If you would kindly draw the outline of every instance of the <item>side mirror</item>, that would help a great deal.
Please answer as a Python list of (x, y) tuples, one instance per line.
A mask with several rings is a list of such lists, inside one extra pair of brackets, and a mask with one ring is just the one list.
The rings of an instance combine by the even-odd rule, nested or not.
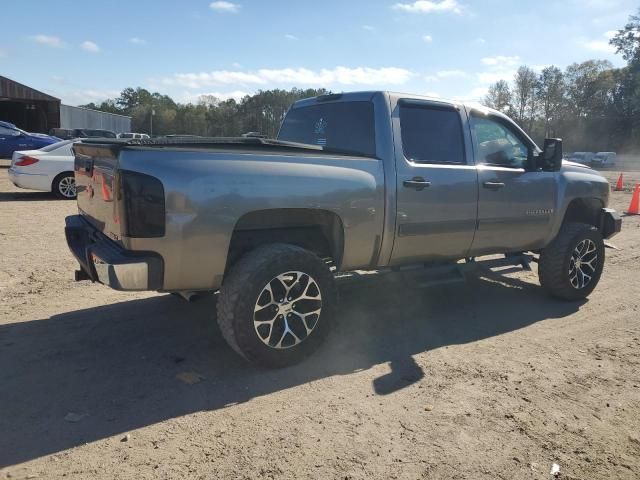
[(562, 150), (562, 139), (554, 138), (549, 138), (544, 141), (543, 151), (538, 158), (537, 167), (545, 171), (556, 171), (561, 170), (563, 153)]

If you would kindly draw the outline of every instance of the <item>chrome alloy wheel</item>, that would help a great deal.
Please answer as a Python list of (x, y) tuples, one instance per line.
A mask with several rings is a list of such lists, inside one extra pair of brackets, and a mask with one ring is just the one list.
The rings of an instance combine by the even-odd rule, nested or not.
[(322, 306), (322, 296), (317, 283), (311, 276), (303, 272), (295, 271), (289, 271), (274, 278), (262, 289), (254, 308), (254, 328), (261, 341), (269, 347), (277, 349), (284, 349), (294, 347), (306, 339), (316, 327), (320, 318)]
[(58, 190), (61, 195), (66, 198), (72, 198), (76, 196), (76, 189), (75, 180), (73, 176), (68, 176), (62, 178), (58, 183)]
[(598, 255), (595, 243), (591, 239), (586, 239), (579, 242), (575, 248), (572, 254), (569, 265), (569, 277), (571, 285), (578, 290), (585, 288), (591, 281), (597, 270)]

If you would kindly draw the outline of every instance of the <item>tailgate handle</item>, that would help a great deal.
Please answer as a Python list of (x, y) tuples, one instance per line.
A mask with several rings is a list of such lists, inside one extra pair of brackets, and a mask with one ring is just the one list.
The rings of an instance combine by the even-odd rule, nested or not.
[(414, 177), (410, 180), (403, 181), (403, 186), (407, 188), (413, 188), (420, 191), (427, 187), (431, 187), (431, 182), (426, 180), (422, 177)]

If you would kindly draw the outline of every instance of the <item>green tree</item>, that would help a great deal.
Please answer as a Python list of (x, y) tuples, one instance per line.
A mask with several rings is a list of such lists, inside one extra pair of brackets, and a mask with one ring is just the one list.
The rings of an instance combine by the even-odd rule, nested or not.
[(538, 80), (536, 93), (544, 124), (544, 133), (545, 137), (557, 136), (557, 130), (564, 105), (565, 95), (564, 75), (560, 69), (554, 66), (550, 66), (542, 70)]
[(532, 68), (525, 66), (521, 66), (517, 71), (514, 78), (513, 93), (515, 113), (516, 121), (524, 128), (532, 129), (537, 107), (535, 94), (537, 87), (538, 78), (535, 72)]
[(618, 30), (615, 36), (610, 40), (610, 44), (616, 47), (616, 52), (621, 53), (623, 58), (630, 64), (635, 64), (640, 63), (640, 9), (638, 9), (638, 14), (630, 16), (628, 22), (623, 29)]
[(500, 80), (490, 86), (488, 92), (483, 101), (484, 104), (489, 107), (508, 115), (511, 113), (513, 100), (511, 90), (507, 81), (503, 80)]

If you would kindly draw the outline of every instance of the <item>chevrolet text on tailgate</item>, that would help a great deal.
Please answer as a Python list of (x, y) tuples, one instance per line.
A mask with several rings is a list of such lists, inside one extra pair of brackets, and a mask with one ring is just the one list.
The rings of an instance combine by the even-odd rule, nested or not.
[[(250, 361), (263, 366), (282, 366), (294, 363), (317, 348), (329, 332), (336, 307), (335, 274), (355, 270), (404, 271), (417, 264), (438, 278), (471, 268), (537, 264), (541, 286), (554, 296), (566, 300), (583, 299), (595, 289), (602, 272), (605, 258), (604, 241), (621, 230), (621, 218), (608, 206), (609, 184), (597, 172), (583, 165), (562, 161), (562, 141), (547, 138), (542, 151), (514, 122), (499, 112), (479, 106), (387, 92), (362, 92), (315, 97), (295, 103), (284, 118), (277, 140), (242, 138), (138, 140), (86, 140), (75, 146), (75, 171), (79, 214), (66, 218), (67, 243), (80, 265), (75, 278), (97, 281), (119, 290), (148, 290), (179, 293), (187, 298), (196, 293), (219, 290), (216, 319), (229, 346)], [(484, 260), (475, 257), (503, 254), (504, 258)]]

